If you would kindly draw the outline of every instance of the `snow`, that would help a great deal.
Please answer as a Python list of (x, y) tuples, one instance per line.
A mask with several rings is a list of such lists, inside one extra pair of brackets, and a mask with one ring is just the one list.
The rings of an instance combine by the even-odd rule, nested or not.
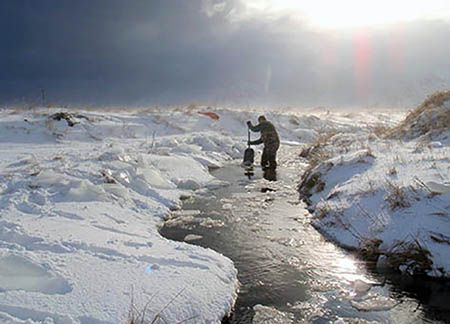
[(396, 306), (398, 302), (390, 297), (380, 296), (376, 295), (378, 296), (372, 296), (365, 299), (361, 301), (351, 301), (352, 306), (359, 310), (364, 311), (380, 311), (389, 310)]
[[(210, 169), (217, 168), (234, 159), (240, 159), (246, 146), (246, 119), (255, 119), (255, 113), (217, 109), (220, 119), (216, 121), (191, 109), (181, 111), (174, 109), (143, 111), (80, 111), (71, 115), (72, 127), (64, 118), (58, 121), (49, 116), (64, 109), (37, 109), (33, 111), (2, 110), (0, 133), (0, 317), (3, 321), (18, 323), (27, 321), (65, 323), (116, 323), (126, 320), (133, 300), (138, 310), (151, 300), (147, 313), (154, 316), (176, 295), (173, 304), (162, 314), (167, 322), (177, 322), (194, 316), (196, 323), (218, 323), (231, 309), (236, 295), (237, 283), (236, 269), (229, 259), (211, 250), (188, 244), (169, 241), (159, 235), (158, 228), (164, 218), (189, 226), (189, 221), (197, 221), (192, 215), (172, 212), (180, 207), (181, 198), (191, 196), (193, 191), (225, 185), (208, 174)], [(311, 116), (305, 118), (314, 120), (315, 126), (301, 134), (316, 134), (317, 128), (334, 124)], [(285, 140), (298, 143), (301, 139), (293, 132), (280, 126)], [(272, 115), (280, 121), (294, 118), (300, 121), (297, 128), (308, 128), (301, 116)], [(208, 227), (224, 226), (220, 221), (205, 218), (200, 225)], [(187, 240), (200, 239), (192, 234)]]
[[(162, 109), (111, 111), (79, 111), (74, 115), (75, 125), (71, 126), (64, 120), (56, 121), (48, 117), (56, 110), (38, 109), (33, 111), (1, 110), (0, 119), (0, 321), (10, 323), (116, 323), (125, 322), (133, 303), (136, 310), (143, 309), (150, 300), (147, 311), (150, 319), (168, 305), (161, 315), (167, 323), (173, 323), (193, 318), (192, 323), (218, 323), (232, 308), (238, 287), (237, 272), (231, 260), (211, 250), (183, 242), (173, 242), (162, 237), (157, 230), (162, 221), (189, 228), (197, 219), (194, 212), (178, 211), (182, 199), (208, 188), (226, 185), (210, 175), (209, 170), (220, 167), (235, 159), (241, 159), (247, 140), (246, 120), (255, 120), (261, 112), (215, 108), (219, 121), (197, 112), (211, 110), (207, 107), (191, 107), (187, 109)], [(406, 187), (409, 169), (405, 159), (414, 158), (417, 176), (425, 183), (432, 181), (445, 186), (440, 177), (448, 177), (448, 147), (445, 140), (437, 139), (443, 146), (435, 145), (418, 153), (414, 143), (393, 148), (390, 143), (380, 143), (372, 147), (373, 159), (365, 147), (333, 161), (333, 168), (327, 171), (334, 176), (334, 186), (324, 189), (327, 193), (334, 189), (345, 193), (341, 203), (350, 207), (358, 189), (369, 185), (365, 173), (370, 171), (369, 178), (386, 178), (385, 167), (391, 167), (398, 157), (404, 163), (397, 167), (397, 177)], [(275, 111), (265, 115), (278, 127), (285, 146), (314, 142), (325, 130), (360, 137), (365, 129), (381, 125), (393, 126), (403, 114), (375, 113), (345, 113)], [(422, 200), (420, 214), (400, 212), (400, 216), (385, 213), (387, 219), (396, 219), (392, 226), (384, 225), (386, 237), (394, 235), (396, 230), (414, 222), (435, 234), (438, 240), (446, 239), (439, 229), (446, 221), (432, 215), (433, 222), (424, 221), (421, 213), (432, 205), (429, 215), (445, 211), (446, 205), (438, 202), (443, 194)], [(438, 257), (433, 254), (439, 265), (449, 268), (447, 250), (433, 249), (441, 253)], [(216, 227), (225, 225), (219, 221), (202, 217), (201, 226)], [(360, 229), (369, 223), (364, 218), (353, 225)], [(383, 194), (374, 194), (373, 205), (383, 200)], [(330, 233), (346, 237), (346, 231), (340, 229)], [(186, 241), (201, 239), (193, 233), (186, 237)], [(386, 154), (386, 163), (380, 164), (380, 154)], [(441, 245), (435, 239), (428, 247)], [(227, 201), (227, 208), (233, 208), (232, 201)], [(316, 202), (320, 200), (318, 195), (311, 198)], [(351, 238), (344, 242), (355, 245)]]
[(199, 240), (203, 238), (201, 235), (189, 234), (185, 236), (184, 241), (188, 242), (191, 241)]
[[(0, 317), (2, 322), (107, 323), (125, 322), (133, 302), (138, 310), (143, 309), (146, 303), (151, 300), (147, 313), (154, 316), (176, 295), (180, 294), (162, 315), (167, 322), (176, 322), (192, 317), (196, 318), (195, 322), (218, 323), (233, 305), (237, 286), (236, 269), (229, 259), (211, 250), (183, 243), (168, 241), (159, 235), (158, 226), (171, 209), (180, 208), (180, 198), (199, 188), (221, 185), (208, 173), (208, 165), (219, 166), (232, 156), (222, 150), (238, 155), (240, 148), (232, 148), (236, 141), (224, 135), (211, 132), (203, 137), (202, 133), (181, 135), (177, 140), (177, 127), (160, 127), (155, 116), (141, 116), (137, 114), (83, 112), (78, 124), (70, 127), (65, 120), (55, 121), (48, 119), (46, 110), (32, 113), (2, 111), (2, 119), (0, 153), (1, 183), (0, 210)], [(145, 134), (153, 129), (161, 131), (152, 143)], [(180, 151), (183, 142), (192, 146)], [(209, 122), (196, 116), (203, 123)]]
[(443, 105), (446, 109), (450, 109), (450, 100), (446, 100), (443, 104)]
[(71, 288), (67, 281), (60, 277), (52, 274), (52, 273), (43, 267), (28, 260), (28, 259), (12, 254), (0, 258), (0, 285), (4, 291), (21, 290), (32, 292), (41, 292), (47, 294), (64, 294), (70, 292)]

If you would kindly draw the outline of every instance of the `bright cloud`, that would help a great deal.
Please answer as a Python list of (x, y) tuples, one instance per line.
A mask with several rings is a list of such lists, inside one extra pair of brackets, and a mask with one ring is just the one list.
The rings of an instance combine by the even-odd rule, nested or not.
[(450, 20), (450, 1), (446, 0), (430, 0), (426, 1), (420, 0), (413, 1), (409, 0), (379, 0), (375, 1), (353, 0), (307, 0), (303, 1), (293, 0), (245, 0), (244, 2), (247, 13), (251, 12), (255, 14), (278, 15), (287, 13), (297, 15), (305, 18), (314, 25), (326, 28), (336, 28), (380, 25), (417, 20), (430, 19), (443, 19)]

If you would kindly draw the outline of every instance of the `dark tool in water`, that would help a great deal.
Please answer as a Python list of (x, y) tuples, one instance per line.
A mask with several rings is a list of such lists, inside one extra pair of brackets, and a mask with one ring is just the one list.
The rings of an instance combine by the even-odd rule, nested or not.
[(244, 152), (244, 156), (243, 163), (244, 167), (249, 167), (253, 165), (254, 161), (254, 156), (255, 154), (253, 149), (251, 148), (250, 143), (250, 129), (248, 129), (248, 147)]

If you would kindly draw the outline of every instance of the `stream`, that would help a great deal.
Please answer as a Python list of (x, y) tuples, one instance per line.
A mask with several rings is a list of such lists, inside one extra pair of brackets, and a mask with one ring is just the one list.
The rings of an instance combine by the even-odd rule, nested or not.
[(163, 236), (172, 240), (183, 241), (213, 249), (232, 259), (237, 269), (240, 287), (233, 314), (223, 323), (444, 323), (450, 320), (450, 287), (448, 283), (413, 279), (393, 274), (376, 271), (367, 263), (327, 241), (310, 224), (311, 216), (299, 200), (296, 188), (302, 169), (306, 166), (297, 162), (293, 153), (289, 156), (284, 154), (276, 174), (264, 174), (260, 168), (249, 174), (238, 164), (231, 164), (211, 172), (215, 177), (226, 182), (225, 186), (205, 190), (183, 202), (183, 210), (175, 211), (160, 230)]

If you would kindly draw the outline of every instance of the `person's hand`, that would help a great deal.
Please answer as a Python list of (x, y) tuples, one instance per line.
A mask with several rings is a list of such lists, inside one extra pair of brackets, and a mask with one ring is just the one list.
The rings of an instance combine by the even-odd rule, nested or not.
[(246, 123), (249, 128), (251, 125), (251, 121), (247, 121)]

